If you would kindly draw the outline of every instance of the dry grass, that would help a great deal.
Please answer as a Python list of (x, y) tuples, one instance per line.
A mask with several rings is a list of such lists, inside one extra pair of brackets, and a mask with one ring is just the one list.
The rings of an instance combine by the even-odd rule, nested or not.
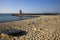
[[(0, 23), (0, 30), (11, 29), (11, 28), (14, 29), (24, 30), (28, 32), (28, 34), (20, 37), (20, 40), (60, 40), (60, 15), (40, 15), (40, 17), (32, 19), (25, 20), (19, 21), (8, 22), (4, 23)], [(8, 38), (3, 38), (7, 40)], [(2, 40), (3, 37), (0, 38)], [(11, 40), (11, 38), (9, 38), (9, 40)], [(13, 38), (12, 37), (12, 39), (13, 39)]]

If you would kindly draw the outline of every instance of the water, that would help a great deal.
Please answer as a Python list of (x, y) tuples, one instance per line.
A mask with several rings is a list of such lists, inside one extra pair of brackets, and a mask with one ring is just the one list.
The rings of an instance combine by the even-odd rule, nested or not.
[(5, 22), (12, 21), (23, 20), (33, 18), (38, 17), (36, 16), (30, 16), (32, 15), (28, 16), (29, 15), (21, 16), (13, 16), (10, 14), (0, 14), (0, 22)]

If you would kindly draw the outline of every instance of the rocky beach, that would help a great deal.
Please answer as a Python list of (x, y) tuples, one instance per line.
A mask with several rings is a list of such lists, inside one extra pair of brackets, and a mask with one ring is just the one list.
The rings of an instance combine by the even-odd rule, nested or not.
[[(60, 40), (60, 15), (40, 15), (39, 17), (31, 19), (24, 20), (16, 21), (8, 22), (0, 23), (0, 31), (8, 29), (12, 29), (23, 30), (27, 32), (27, 34), (22, 36), (20, 36), (19, 35), (19, 39), (18, 38), (18, 37), (13, 37), (15, 36), (12, 37), (6, 34), (5, 36), (5, 34), (3, 35), (0, 34), (0, 40), (18, 40), (20, 39), (21, 40)], [(16, 39), (14, 39), (14, 38), (15, 38)]]

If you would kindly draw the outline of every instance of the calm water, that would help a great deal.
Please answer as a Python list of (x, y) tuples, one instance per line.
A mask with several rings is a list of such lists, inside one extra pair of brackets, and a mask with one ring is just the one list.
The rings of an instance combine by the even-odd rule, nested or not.
[(33, 18), (37, 17), (38, 16), (33, 16), (29, 15), (31, 16), (26, 15), (21, 17), (19, 16), (13, 16), (10, 14), (0, 14), (0, 22), (4, 22), (11, 21), (19, 20), (23, 20)]

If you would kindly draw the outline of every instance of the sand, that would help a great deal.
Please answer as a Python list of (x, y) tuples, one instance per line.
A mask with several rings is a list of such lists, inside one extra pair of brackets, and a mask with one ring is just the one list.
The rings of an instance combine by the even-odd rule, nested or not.
[[(10, 22), (0, 23), (0, 30), (12, 29), (23, 30), (29, 33), (25, 34), (27, 35), (20, 36), (19, 39), (18, 38), (18, 37), (16, 38), (15, 36), (15, 40), (18, 40), (20, 39), (21, 40), (60, 40), (60, 15), (40, 15), (38, 18), (28, 19), (27, 20), (15, 21)], [(7, 36), (3, 35), (5, 36), (0, 36), (0, 40), (14, 40), (14, 37), (10, 37), (9, 35)]]

